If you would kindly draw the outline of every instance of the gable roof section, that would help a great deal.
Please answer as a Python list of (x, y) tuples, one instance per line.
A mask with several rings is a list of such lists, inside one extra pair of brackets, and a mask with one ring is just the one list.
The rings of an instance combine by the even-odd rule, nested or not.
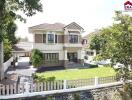
[(123, 4), (126, 5), (128, 4), (132, 6), (132, 3), (129, 1), (127, 1)]
[(81, 26), (74, 22), (71, 23), (64, 27), (64, 28), (71, 29), (75, 29), (84, 30)]
[(46, 30), (61, 30), (67, 25), (60, 23), (49, 24), (47, 23), (42, 23), (44, 24), (40, 24), (35, 26), (29, 27), (29, 29), (33, 29), (36, 30), (34, 29), (39, 30), (39, 29)]

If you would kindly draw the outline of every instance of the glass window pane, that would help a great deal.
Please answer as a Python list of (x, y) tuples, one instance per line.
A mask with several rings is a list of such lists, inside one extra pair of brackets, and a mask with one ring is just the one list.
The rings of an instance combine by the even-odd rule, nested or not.
[(54, 43), (54, 34), (48, 34), (48, 43)]

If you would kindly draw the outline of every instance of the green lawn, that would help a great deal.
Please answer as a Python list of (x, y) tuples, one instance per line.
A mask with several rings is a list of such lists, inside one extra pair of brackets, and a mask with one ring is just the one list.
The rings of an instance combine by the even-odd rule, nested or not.
[(101, 77), (114, 76), (116, 73), (113, 68), (109, 67), (100, 67), (102, 68), (97, 68), (83, 69), (70, 69), (58, 71), (51, 71), (40, 73), (35, 74), (40, 77), (44, 77), (46, 78), (51, 77), (55, 77), (56, 80), (66, 80), (81, 79), (92, 78), (96, 76), (97, 77)]

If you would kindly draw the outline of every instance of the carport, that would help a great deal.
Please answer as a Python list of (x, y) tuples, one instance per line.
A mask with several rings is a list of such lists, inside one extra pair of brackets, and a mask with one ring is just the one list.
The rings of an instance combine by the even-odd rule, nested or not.
[(29, 59), (30, 59), (32, 47), (32, 44), (30, 43), (20, 42), (22, 43), (19, 43), (13, 46), (12, 54), (13, 56), (14, 61), (13, 62), (14, 68), (15, 66), (15, 64), (18, 60), (19, 59), (23, 57), (29, 57)]

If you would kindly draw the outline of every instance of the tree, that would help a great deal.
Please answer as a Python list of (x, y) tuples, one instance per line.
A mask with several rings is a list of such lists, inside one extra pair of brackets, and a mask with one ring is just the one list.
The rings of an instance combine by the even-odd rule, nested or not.
[[(3, 48), (2, 44), (3, 45), (2, 41), (6, 38), (8, 38), (8, 40), (11, 44), (12, 45), (17, 42), (17, 39), (16, 39), (14, 34), (16, 30), (16, 27), (14, 21), (17, 19), (21, 20), (19, 21), (24, 21), (25, 23), (25, 19), (19, 14), (17, 14), (18, 11), (22, 11), (23, 13), (29, 17), (35, 14), (37, 13), (35, 12), (42, 12), (42, 3), (41, 5), (40, 0), (1, 0), (0, 3), (0, 46), (1, 46), (0, 49), (3, 49), (2, 46)], [(5, 76), (3, 76), (4, 74), (2, 65), (3, 61), (2, 63), (3, 56), (0, 56), (0, 80)], [(1, 55), (4, 52), (0, 52)], [(4, 51), (2, 50), (0, 50), (0, 51)]]
[(101, 46), (101, 40), (102, 42), (101, 36), (97, 35), (93, 36), (91, 41), (90, 44), (90, 49), (91, 49), (94, 50), (92, 49), (96, 50), (97, 54), (100, 52)]
[(8, 39), (4, 39), (3, 44), (4, 42), (4, 62), (8, 60), (11, 56), (11, 52), (12, 48), (10, 41)]
[(32, 49), (31, 59), (32, 65), (35, 67), (39, 67), (43, 62), (43, 52), (42, 54), (39, 50), (35, 49), (33, 51)]
[(9, 35), (10, 34), (9, 30), (8, 32), (7, 31), (10, 26), (11, 28), (13, 24), (14, 26), (14, 20), (19, 19), (21, 20), (19, 21), (24, 21), (25, 23), (25, 20), (21, 15), (17, 14), (17, 11), (21, 11), (26, 15), (29, 17), (35, 14), (37, 13), (35, 12), (42, 12), (42, 3), (41, 5), (40, 0), (1, 0), (0, 5), (0, 42), (2, 41), (3, 37), (3, 35), (7, 32), (8, 34), (9, 31)]
[[(120, 63), (125, 65), (125, 67), (120, 70), (119, 71), (120, 75), (124, 80), (124, 81), (128, 79), (129, 75), (128, 67), (131, 66), (132, 66), (132, 17), (128, 15), (124, 14), (121, 13), (123, 12), (117, 11), (116, 10), (114, 19), (114, 23), (111, 27), (105, 28), (100, 31), (101, 39), (102, 41), (102, 36), (105, 40), (104, 45), (100, 46), (100, 54), (101, 54), (103, 58), (111, 58), (112, 62), (115, 63), (119, 62)], [(101, 45), (101, 42), (99, 42), (99, 45)], [(96, 43), (95, 41), (94, 43)]]

